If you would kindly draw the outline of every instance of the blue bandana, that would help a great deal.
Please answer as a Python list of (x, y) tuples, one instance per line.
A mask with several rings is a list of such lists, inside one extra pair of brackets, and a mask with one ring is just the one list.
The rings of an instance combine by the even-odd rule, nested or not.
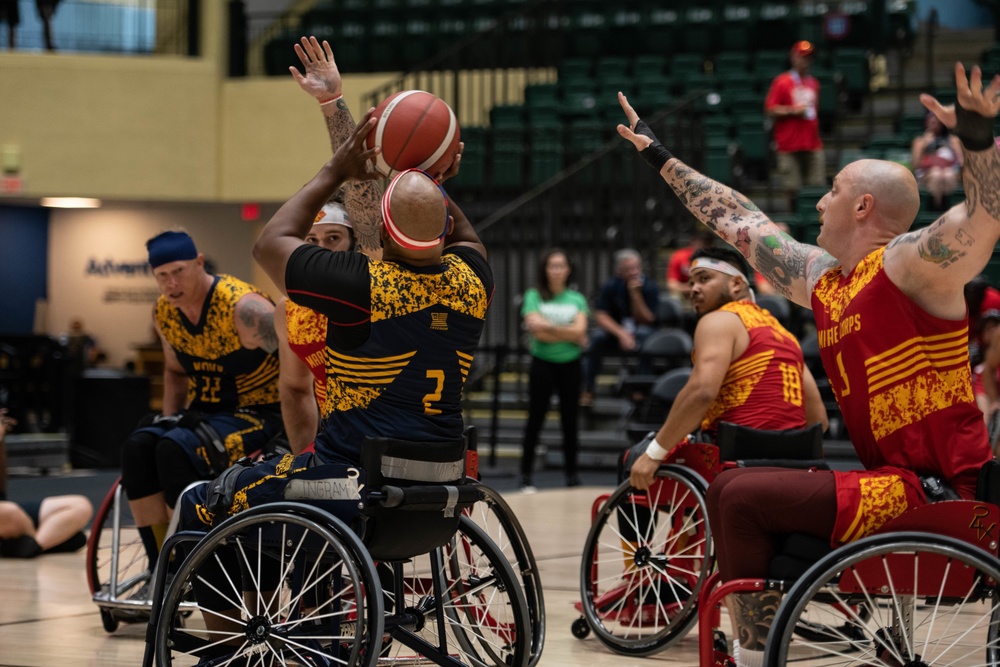
[(168, 231), (160, 234), (147, 241), (148, 259), (150, 266), (154, 269), (169, 262), (197, 259), (198, 252), (192, 239), (188, 234), (183, 232)]

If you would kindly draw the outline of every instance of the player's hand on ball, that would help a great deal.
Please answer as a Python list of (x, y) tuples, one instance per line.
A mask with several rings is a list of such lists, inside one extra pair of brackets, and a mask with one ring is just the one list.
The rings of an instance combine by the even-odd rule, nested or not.
[(432, 174), (439, 183), (444, 183), (445, 181), (458, 175), (460, 168), (461, 159), (464, 148), (464, 142), (460, 142), (458, 148), (450, 165), (449, 165), (439, 174)]
[(342, 78), (336, 63), (329, 43), (325, 40), (320, 44), (315, 37), (302, 37), (299, 44), (294, 44), (294, 49), (305, 70), (305, 75), (301, 74), (293, 65), (289, 67), (291, 74), (302, 89), (318, 100), (323, 101), (342, 95)]

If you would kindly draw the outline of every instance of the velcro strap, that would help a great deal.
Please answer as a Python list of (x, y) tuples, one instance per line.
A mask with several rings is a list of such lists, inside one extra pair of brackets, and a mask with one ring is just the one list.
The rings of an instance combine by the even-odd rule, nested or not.
[(381, 458), (381, 472), (384, 477), (394, 479), (417, 482), (432, 483), (452, 482), (463, 478), (465, 471), (465, 462), (462, 460), (443, 462), (422, 461), (391, 456), (386, 455)]

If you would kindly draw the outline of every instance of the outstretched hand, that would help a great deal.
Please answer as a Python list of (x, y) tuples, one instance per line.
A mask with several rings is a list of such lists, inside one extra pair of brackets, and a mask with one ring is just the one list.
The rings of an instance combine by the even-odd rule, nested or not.
[(619, 91), (618, 99), (621, 106), (626, 115), (628, 125), (618, 124), (617, 129), (618, 133), (624, 138), (632, 143), (638, 151), (642, 151), (655, 141), (649, 137), (635, 132), (636, 127), (639, 121), (638, 115), (634, 110), (623, 93)]
[(305, 70), (305, 75), (301, 74), (296, 67), (290, 65), (289, 69), (293, 77), (302, 89), (318, 100), (323, 101), (342, 95), (342, 78), (336, 63), (329, 43), (325, 40), (320, 44), (314, 36), (308, 38), (304, 37), (300, 38), (300, 43), (294, 45), (294, 49)]
[(374, 108), (370, 108), (361, 121), (354, 129), (349, 137), (337, 150), (328, 166), (336, 171), (345, 180), (364, 181), (373, 180), (381, 176), (374, 168), (370, 161), (382, 150), (377, 146), (371, 149), (367, 149), (365, 140), (377, 123), (377, 119), (373, 117)]
[[(965, 110), (987, 118), (995, 118), (1000, 110), (1000, 75), (995, 76), (985, 88), (982, 81), (982, 70), (975, 65), (967, 78), (965, 67), (960, 63), (956, 63), (955, 70), (955, 80), (958, 104)], [(949, 129), (955, 128), (957, 121), (955, 105), (943, 105), (935, 98), (928, 94), (920, 94), (920, 102), (939, 119)]]

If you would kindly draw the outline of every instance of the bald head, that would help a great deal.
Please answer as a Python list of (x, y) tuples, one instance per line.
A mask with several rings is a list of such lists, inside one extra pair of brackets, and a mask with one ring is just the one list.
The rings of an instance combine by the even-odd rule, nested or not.
[[(391, 228), (387, 229), (388, 235), (401, 250), (402, 254), (424, 256), (430, 253), (440, 254), (441, 242), (448, 223), (448, 206), (442, 191), (436, 182), (423, 172), (417, 171), (409, 171), (401, 174), (391, 185), (384, 196), (383, 209), (387, 227), (394, 227), (403, 237), (396, 235)], [(406, 247), (412, 244), (419, 247)]]
[(847, 184), (854, 196), (871, 194), (874, 200), (874, 213), (887, 225), (887, 229), (895, 234), (903, 233), (909, 228), (918, 213), (920, 205), (919, 191), (915, 177), (909, 169), (898, 163), (881, 160), (863, 159), (850, 164), (841, 172), (846, 178)]

